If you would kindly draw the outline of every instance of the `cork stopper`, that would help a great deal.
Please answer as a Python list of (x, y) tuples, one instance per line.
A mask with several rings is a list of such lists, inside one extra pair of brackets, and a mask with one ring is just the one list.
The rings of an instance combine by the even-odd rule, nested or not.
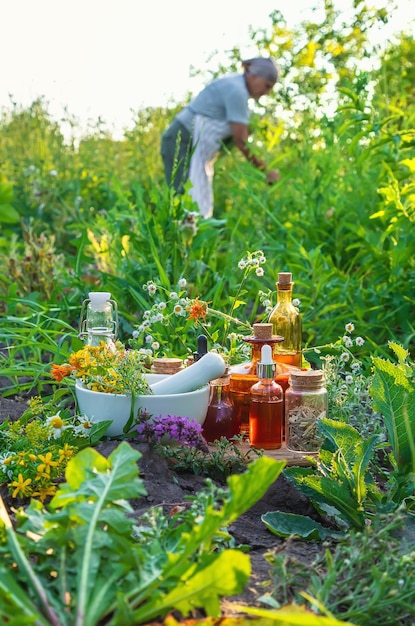
[(178, 358), (156, 358), (153, 362), (153, 369), (154, 373), (161, 374), (173, 374), (179, 371), (183, 366), (183, 361)]
[(278, 275), (278, 283), (281, 285), (288, 285), (292, 283), (292, 273), (288, 272), (280, 272)]
[(255, 338), (267, 340), (268, 339), (273, 339), (273, 323), (254, 323), (253, 326), (254, 334)]
[(311, 369), (307, 370), (301, 370), (294, 372), (290, 372), (290, 383), (293, 388), (302, 388), (302, 389), (319, 387), (324, 385), (325, 381), (325, 376), (323, 370), (316, 370)]

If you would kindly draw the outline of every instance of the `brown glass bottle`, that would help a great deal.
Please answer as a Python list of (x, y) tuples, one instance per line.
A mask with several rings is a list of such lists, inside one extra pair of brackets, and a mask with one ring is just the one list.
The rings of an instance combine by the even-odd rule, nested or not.
[(278, 274), (277, 291), (277, 303), (270, 315), (268, 320), (273, 326), (273, 333), (279, 335), (283, 336), (284, 340), (280, 343), (274, 345), (274, 360), (278, 363), (282, 363), (291, 366), (301, 368), (302, 364), (302, 327), (301, 316), (298, 310), (292, 303), (292, 291), (294, 283), (292, 281), (292, 274), (288, 272), (282, 272)]
[[(283, 337), (272, 335), (272, 324), (253, 324), (254, 336), (244, 338), (244, 341), (252, 346), (252, 355), (250, 361), (235, 365), (230, 367), (230, 394), (234, 404), (236, 412), (236, 418), (240, 426), (240, 432), (249, 432), (249, 418), (250, 392), (252, 385), (258, 381), (257, 368), (257, 364), (261, 358), (261, 350), (264, 343), (273, 347), (279, 342), (283, 341)], [(288, 374), (284, 374), (284, 385), (288, 386)]]
[(239, 424), (233, 402), (230, 396), (230, 381), (229, 376), (223, 376), (210, 382), (210, 399), (206, 418), (203, 424), (203, 435), (207, 442), (211, 442), (219, 440), (223, 437), (229, 439), (239, 434)]
[(276, 383), (274, 379), (276, 372), (276, 363), (272, 361), (272, 347), (268, 345), (263, 345), (261, 352), (262, 356), (257, 365), (257, 371), (259, 379), (251, 388), (250, 393), (249, 428), (249, 435), (250, 445), (258, 448), (271, 449), (276, 449), (282, 446), (283, 427), (283, 391), (281, 386)]

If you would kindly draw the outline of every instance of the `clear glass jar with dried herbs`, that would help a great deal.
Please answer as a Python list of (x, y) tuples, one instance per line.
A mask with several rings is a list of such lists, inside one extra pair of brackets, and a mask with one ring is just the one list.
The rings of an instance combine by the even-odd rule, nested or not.
[(323, 370), (309, 370), (294, 372), (290, 376), (290, 384), (285, 395), (286, 441), (287, 448), (293, 451), (314, 453), (318, 452), (322, 442), (318, 432), (318, 421), (327, 416), (328, 404), (328, 397)]

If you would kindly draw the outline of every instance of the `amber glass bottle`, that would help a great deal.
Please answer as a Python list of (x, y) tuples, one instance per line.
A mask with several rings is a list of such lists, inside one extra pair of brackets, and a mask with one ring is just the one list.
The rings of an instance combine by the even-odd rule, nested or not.
[(274, 359), (277, 363), (281, 363), (301, 368), (302, 362), (302, 327), (301, 316), (298, 309), (292, 304), (292, 291), (294, 283), (292, 281), (292, 274), (288, 272), (283, 272), (278, 274), (277, 291), (277, 303), (270, 315), (268, 321), (273, 325), (273, 334), (280, 335), (285, 339), (281, 343), (274, 344)]
[[(254, 336), (244, 338), (244, 341), (252, 346), (252, 355), (250, 361), (235, 365), (230, 367), (230, 392), (235, 408), (236, 414), (236, 418), (240, 426), (240, 432), (249, 432), (249, 418), (250, 392), (252, 385), (258, 381), (257, 368), (257, 364), (261, 358), (261, 350), (264, 343), (273, 347), (278, 343), (282, 341), (283, 337), (272, 335), (272, 324), (253, 324)], [(286, 382), (288, 386), (288, 374)]]
[(283, 391), (281, 386), (275, 382), (274, 378), (276, 373), (276, 364), (272, 359), (272, 347), (268, 345), (264, 345), (261, 350), (261, 361), (257, 363), (258, 382), (251, 387), (250, 394), (249, 427), (249, 438), (251, 446), (267, 449), (273, 449), (280, 448), (282, 444), (283, 420)]
[(234, 436), (239, 434), (239, 424), (233, 402), (230, 396), (230, 379), (228, 374), (224, 376), (210, 381), (210, 399), (206, 418), (203, 424), (203, 435), (207, 442), (211, 442), (222, 439), (220, 437), (225, 437), (229, 439)]

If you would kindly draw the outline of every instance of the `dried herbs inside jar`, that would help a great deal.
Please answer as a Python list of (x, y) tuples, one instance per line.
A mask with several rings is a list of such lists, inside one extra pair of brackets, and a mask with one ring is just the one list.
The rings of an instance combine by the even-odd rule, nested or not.
[(327, 391), (325, 384), (324, 372), (320, 370), (306, 370), (290, 374), (290, 385), (286, 392), (285, 401), (287, 448), (294, 451), (305, 452), (318, 452), (321, 444), (321, 439), (318, 434), (318, 420), (327, 416)]

